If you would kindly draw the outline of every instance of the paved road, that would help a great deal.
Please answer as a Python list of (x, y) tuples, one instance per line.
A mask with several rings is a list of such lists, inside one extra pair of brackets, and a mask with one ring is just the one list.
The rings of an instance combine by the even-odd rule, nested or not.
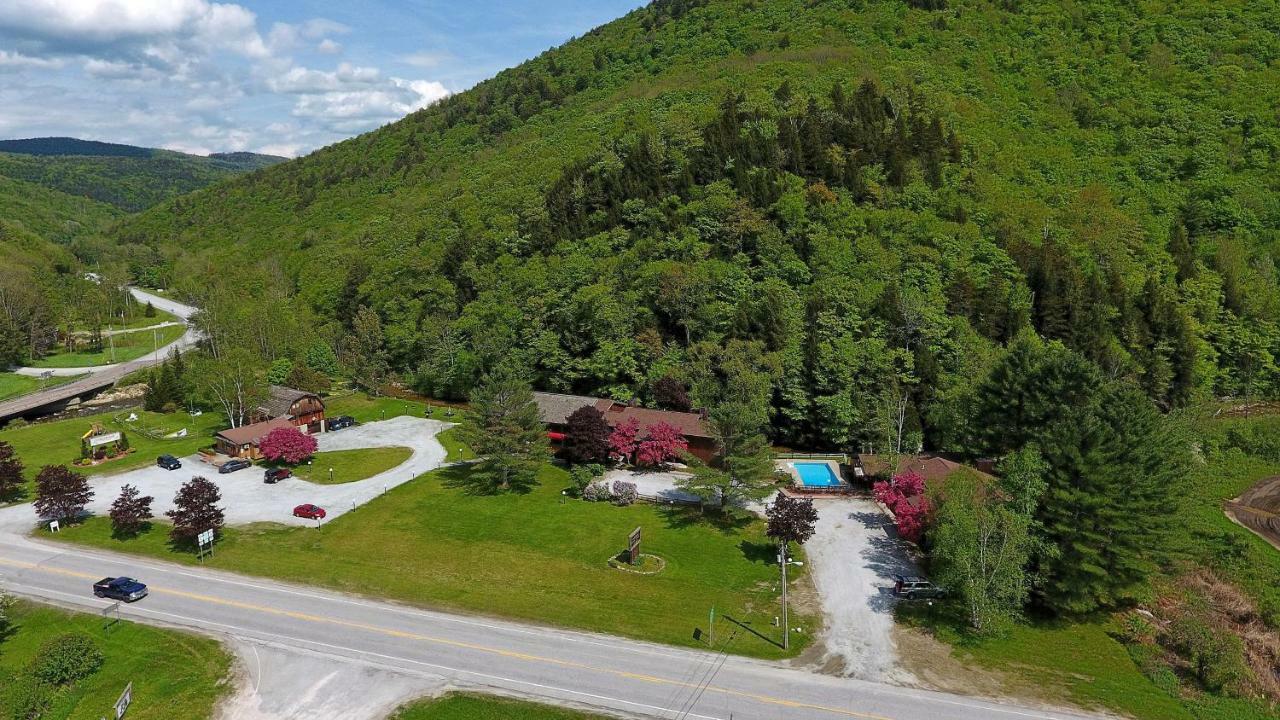
[[(106, 372), (124, 365), (128, 365), (135, 369), (142, 366), (154, 364), (161, 361), (170, 355), (172, 349), (176, 348), (184, 350), (194, 345), (198, 339), (195, 329), (190, 329), (177, 340), (157, 350), (131, 362), (90, 366), (61, 368), (19, 367), (11, 370), (17, 374), (38, 377), (47, 371), (58, 377), (69, 377), (81, 375)], [(129, 291), (139, 303), (149, 302), (159, 309), (179, 317), (184, 324), (196, 313), (197, 308), (130, 286)], [(119, 334), (123, 332), (141, 332), (149, 328), (130, 331), (117, 331), (109, 334)], [(179, 323), (170, 322), (153, 326), (157, 328)]]
[[(1057, 720), (1088, 716), (991, 703), (968, 698), (819, 675), (766, 662), (660, 646), (622, 639), (414, 609), (329, 592), (218, 572), (40, 543), (8, 532), (0, 536), (0, 584), (15, 593), (99, 611), (111, 604), (91, 597), (90, 584), (103, 576), (130, 575), (149, 583), (152, 596), (120, 610), (122, 617), (150, 623), (180, 626), (251, 642), (362, 662), (412, 676), (442, 678), (460, 689), (489, 690), (638, 717), (725, 720), (811, 720), (846, 718), (870, 720)], [(343, 717), (342, 708), (335, 708), (332, 717)]]
[[(54, 375), (64, 376), (89, 375), (78, 380), (0, 402), (0, 423), (13, 417), (35, 413), (44, 407), (86, 395), (110, 386), (132, 372), (161, 363), (175, 348), (184, 350), (195, 345), (199, 339), (199, 334), (194, 328), (190, 328), (176, 341), (142, 357), (129, 362), (85, 368), (71, 368), (49, 369)], [(157, 307), (186, 319), (196, 312), (195, 308), (134, 288), (129, 289), (141, 301), (151, 301)], [(39, 375), (47, 369), (38, 368), (18, 368), (18, 373)]]

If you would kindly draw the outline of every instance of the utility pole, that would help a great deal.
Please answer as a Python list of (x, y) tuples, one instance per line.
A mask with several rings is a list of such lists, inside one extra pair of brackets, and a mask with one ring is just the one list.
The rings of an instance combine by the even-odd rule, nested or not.
[(111, 325), (109, 323), (107, 334), (110, 348), (111, 362), (115, 364), (116, 358), (114, 348), (114, 337), (112, 333)]
[(782, 586), (782, 611), (783, 633), (783, 650), (789, 650), (789, 624), (788, 609), (787, 586), (787, 541), (782, 541), (780, 545), (780, 552), (779, 556), (781, 568)]

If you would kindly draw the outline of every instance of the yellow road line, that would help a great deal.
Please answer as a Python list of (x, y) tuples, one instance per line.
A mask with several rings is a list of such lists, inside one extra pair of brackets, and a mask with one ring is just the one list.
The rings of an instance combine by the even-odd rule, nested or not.
[[(325, 624), (433, 644), (443, 645), (537, 663), (550, 664), (573, 669), (598, 672), (633, 680), (688, 689), (699, 689), (724, 695), (740, 697), (768, 704), (797, 709), (807, 709), (867, 720), (893, 720), (882, 716), (714, 686), (703, 687), (697, 684), (570, 661), (490, 647), (466, 642), (441, 638), (356, 622), (331, 618), (177, 590), (148, 586), (153, 593), (175, 596), (206, 603), (290, 618), (312, 623)], [(0, 564), (69, 577), (92, 580), (97, 576), (76, 571), (0, 559)]]

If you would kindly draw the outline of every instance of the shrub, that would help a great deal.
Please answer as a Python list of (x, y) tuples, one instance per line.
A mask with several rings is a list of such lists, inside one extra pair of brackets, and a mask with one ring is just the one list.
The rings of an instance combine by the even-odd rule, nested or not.
[(12, 720), (35, 720), (41, 718), (52, 702), (54, 689), (29, 675), (18, 675), (6, 680), (3, 696), (0, 696), (0, 707), (7, 709)]
[(620, 506), (627, 506), (633, 504), (638, 499), (638, 492), (635, 483), (624, 481), (615, 481), (612, 485), (612, 498), (614, 503)]
[(580, 497), (594, 479), (595, 476), (586, 465), (575, 465), (570, 470), (570, 476), (574, 489)]
[(1239, 637), (1215, 631), (1210, 625), (1196, 617), (1184, 616), (1173, 621), (1168, 629), (1170, 643), (1175, 651), (1188, 663), (1192, 672), (1203, 687), (1211, 692), (1236, 691), (1248, 682), (1250, 672), (1245, 661), (1243, 644)]
[(596, 481), (588, 484), (582, 491), (582, 499), (593, 502), (604, 501), (611, 498), (611, 493), (609, 488), (604, 482)]
[(52, 686), (66, 686), (90, 676), (100, 668), (104, 659), (102, 653), (92, 639), (81, 633), (71, 633), (59, 636), (45, 643), (32, 661), (29, 674), (39, 682)]

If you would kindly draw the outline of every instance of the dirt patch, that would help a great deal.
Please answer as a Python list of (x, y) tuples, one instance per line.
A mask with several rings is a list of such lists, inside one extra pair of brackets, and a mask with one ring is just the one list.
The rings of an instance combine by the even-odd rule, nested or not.
[(1280, 550), (1280, 475), (1262, 480), (1240, 496), (1226, 503), (1225, 511), (1231, 519), (1262, 537)]
[(1015, 684), (1006, 673), (977, 667), (958, 656), (954, 649), (921, 629), (898, 625), (894, 629), (893, 637), (902, 667), (916, 679), (915, 686), (938, 691), (981, 697), (995, 697), (1008, 695)]
[(1280, 402), (1266, 401), (1254, 401), (1224, 406), (1214, 413), (1214, 418), (1227, 417), (1236, 417), (1245, 418), (1280, 414)]

